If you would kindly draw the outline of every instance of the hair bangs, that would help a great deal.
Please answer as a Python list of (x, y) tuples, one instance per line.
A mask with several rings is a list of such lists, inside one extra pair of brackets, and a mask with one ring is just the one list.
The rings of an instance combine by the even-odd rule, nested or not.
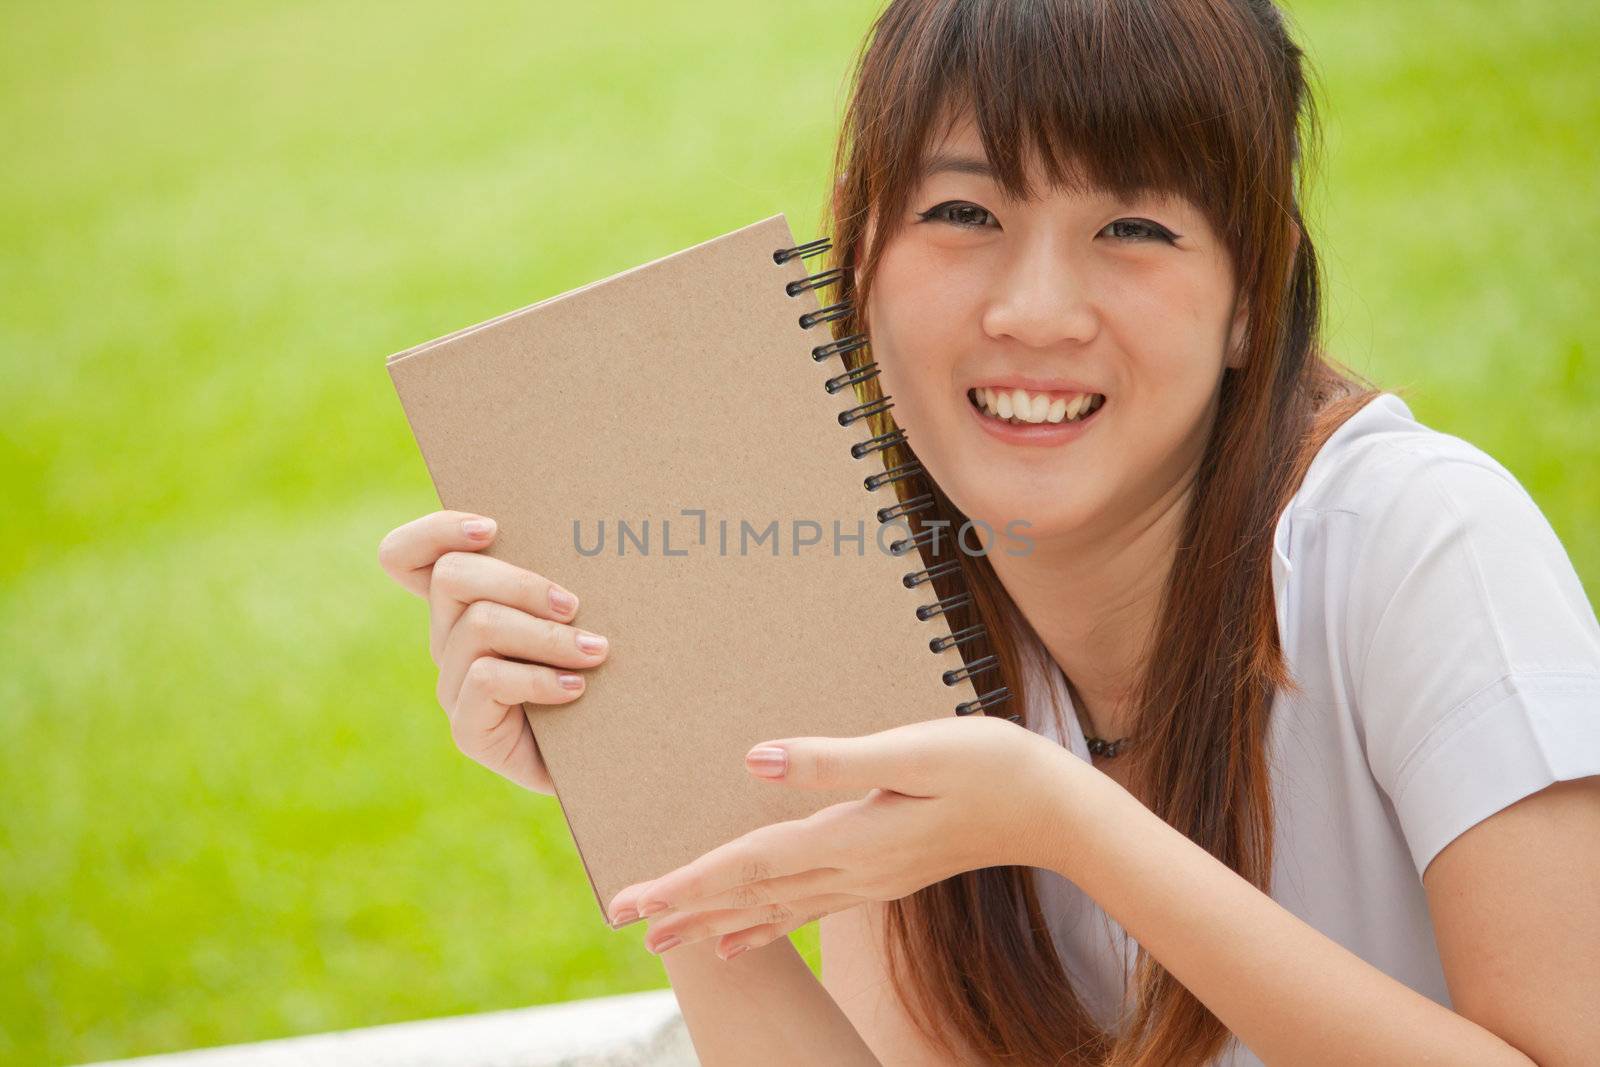
[[(916, 54), (900, 57), (905, 99), (921, 102), (911, 113), (881, 118), (887, 158), (925, 161), (940, 139), (963, 121), (974, 124), (999, 187), (1011, 199), (1026, 200), (1039, 196), (1038, 178), (1054, 189), (1075, 194), (1106, 193), (1123, 200), (1149, 194), (1182, 196), (1203, 211), (1219, 234), (1237, 234), (1239, 210), (1249, 187), (1252, 128), (1266, 120), (1271, 87), (1254, 88), (1261, 58), (1235, 54), (1246, 37), (1224, 25), (1229, 13), (1206, 4), (1178, 6), (1131, 2), (1014, 3), (1003, 0), (948, 0), (922, 9), (923, 26), (905, 39)], [(894, 175), (878, 187), (881, 218), (895, 218), (920, 178), (920, 167)]]

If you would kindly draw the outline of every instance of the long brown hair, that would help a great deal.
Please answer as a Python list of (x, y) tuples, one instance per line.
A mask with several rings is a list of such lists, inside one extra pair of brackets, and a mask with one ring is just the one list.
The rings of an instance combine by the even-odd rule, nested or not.
[[(835, 192), (825, 222), (838, 264), (848, 267), (837, 295), (856, 309), (833, 327), (839, 338), (857, 332), (873, 272), (917, 181), (923, 151), (956, 109), (968, 109), (1005, 193), (1026, 199), (1029, 152), (1053, 183), (1129, 196), (1142, 191), (1177, 192), (1199, 207), (1228, 246), (1248, 315), (1242, 366), (1224, 372), (1218, 407), (1137, 694), (1139, 744), (1129, 754), (1135, 790), (1165, 820), (1264, 891), (1271, 871), (1272, 816), (1264, 736), (1273, 693), (1291, 684), (1276, 630), (1270, 563), (1274, 522), (1323, 439), (1373, 394), (1329, 363), (1320, 348), (1321, 290), (1318, 261), (1300, 209), (1318, 129), (1303, 58), (1275, 5), (1262, 0), (892, 0), (861, 47), (835, 159)], [(887, 906), (886, 950), (895, 989), (925, 1033), (949, 1053), (1022, 1063), (1130, 1065), (1201, 1063), (1216, 1055), (1229, 1035), (1218, 1019), (1141, 948), (1131, 1011), (1116, 1032), (1103, 1031), (1085, 1010), (1055, 951), (1027, 868), (993, 867), (955, 876)], [(961, 570), (932, 584), (940, 599), (968, 588), (973, 602), (951, 613), (952, 629), (984, 622), (988, 638), (961, 646), (967, 662), (994, 653), (1014, 712), (1028, 707), (1018, 643), (1026, 625), (984, 556), (958, 551), (921, 549), (924, 566), (953, 556)], [(901, 500), (931, 492), (936, 506), (909, 517), (914, 530), (935, 519), (959, 528), (965, 517), (927, 476), (894, 485)], [(886, 467), (915, 461), (910, 441), (884, 454)], [(873, 435), (896, 428), (886, 412), (871, 421)], [(857, 390), (863, 402), (881, 395), (871, 379)], [(846, 356), (853, 368), (871, 359), (864, 348)]]

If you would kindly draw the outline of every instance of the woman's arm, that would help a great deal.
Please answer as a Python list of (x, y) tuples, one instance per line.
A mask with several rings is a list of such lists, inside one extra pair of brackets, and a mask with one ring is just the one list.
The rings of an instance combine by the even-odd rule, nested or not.
[(1422, 876), (1454, 1009), (1503, 1036), (1543, 1065), (1593, 1063), (1600, 1054), (1600, 777), (1592, 776), (1553, 784), (1470, 828), (1440, 851)]
[[(884, 949), (886, 903), (869, 900), (853, 908), (827, 915), (819, 920), (823, 984), (885, 1067), (926, 1067), (948, 1061), (949, 1057), (934, 1045), (913, 1020), (889, 975)], [(969, 1067), (979, 1064), (981, 1059), (964, 1045), (958, 1062)]]
[(707, 1067), (759, 1063), (766, 1067), (785, 1067), (823, 1063), (855, 1067), (882, 1067), (877, 1059), (786, 936), (725, 961), (715, 955), (716, 939), (693, 942), (666, 951), (661, 956), (701, 1063)]
[[(1055, 794), (1054, 825), (1070, 828), (1052, 868), (1076, 883), (1267, 1064), (1317, 1065), (1372, 1064), (1528, 1065), (1536, 1062), (1492, 1031), (1396, 981), (1302, 921), (1150, 811), (1106, 775), (1061, 774), (1065, 786)], [(1546, 1010), (1535, 1024), (1563, 1030), (1566, 1038), (1541, 1041), (1538, 1048), (1576, 1050), (1582, 1029), (1592, 1053), (1596, 1021), (1592, 1009), (1586, 1019)], [(1595, 909), (1582, 895), (1580, 878), (1551, 887), (1574, 899), (1524, 901), (1544, 913), (1544, 936), (1554, 936), (1563, 913)], [(1537, 989), (1554, 976), (1500, 967), (1490, 976), (1480, 967), (1473, 980), (1501, 989), (1524, 984)], [(1582, 836), (1546, 824), (1542, 848), (1567, 854)], [(1467, 873), (1452, 872), (1453, 891), (1489, 883), (1498, 868), (1485, 866)], [(1594, 966), (1568, 979), (1586, 984), (1588, 1005), (1600, 1002)], [(1600, 853), (1600, 836), (1578, 845), (1591, 871)], [(1439, 941), (1450, 946), (1475, 936), (1471, 929), (1450, 929)], [(1445, 923), (1463, 922), (1463, 910), (1445, 910)], [(1543, 1060), (1542, 1067), (1578, 1062), (1570, 1056)], [(1482, 1006), (1483, 987), (1470, 1003)], [(1063, 749), (1060, 760), (1078, 760)]]

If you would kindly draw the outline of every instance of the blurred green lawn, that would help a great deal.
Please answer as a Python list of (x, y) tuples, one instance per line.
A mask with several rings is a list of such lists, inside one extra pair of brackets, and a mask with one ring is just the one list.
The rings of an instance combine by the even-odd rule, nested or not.
[[(0, 19), (0, 459), (0, 1062), (57, 1062), (136, 1054), (664, 986), (637, 930), (607, 934), (554, 803), (510, 786), (456, 754), (433, 696), (422, 604), (390, 585), (374, 559), (384, 531), (438, 505), (383, 366), (390, 352), (784, 209), (799, 236), (814, 232), (847, 62), (874, 9), (865, 3), (359, 4), (12, 3)], [(1332, 280), (1331, 348), (1348, 363), (1407, 394), (1421, 419), (1482, 445), (1524, 480), (1563, 538), (1592, 592), (1600, 578), (1600, 328), (1589, 301), (1600, 286), (1599, 10), (1591, 3), (1317, 1), (1292, 4), (1325, 81), (1329, 155), (1314, 216)], [(816, 965), (814, 927), (797, 940)]]

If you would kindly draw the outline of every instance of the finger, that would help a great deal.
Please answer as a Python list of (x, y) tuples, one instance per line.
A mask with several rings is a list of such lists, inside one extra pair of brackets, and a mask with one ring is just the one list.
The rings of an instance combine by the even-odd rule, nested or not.
[(802, 789), (900, 789), (898, 784), (909, 784), (918, 744), (904, 736), (882, 737), (895, 732), (891, 729), (880, 734), (867, 734), (861, 737), (787, 737), (781, 741), (763, 741), (744, 754), (744, 765), (752, 776)]
[(515, 608), (537, 617), (564, 622), (572, 618), (578, 605), (575, 596), (547, 578), (503, 560), (477, 553), (452, 550), (439, 557), (433, 568), (427, 595), (430, 606), (430, 652), (436, 664), (440, 661), (448, 634), (469, 604), (479, 600), (489, 600)]
[(720, 937), (716, 947), (717, 954), (726, 962), (747, 949), (760, 947), (831, 914), (847, 911), (866, 902), (868, 898), (847, 894), (834, 894), (798, 903), (793, 908), (801, 917), (799, 921), (763, 924), (746, 930)]
[(817, 867), (800, 873), (738, 885), (725, 891), (676, 905), (679, 912), (696, 912), (749, 909), (782, 904), (843, 891), (847, 872), (841, 867)]
[(581, 673), (561, 670), (540, 664), (531, 664), (484, 655), (473, 661), (465, 675), (451, 719), (459, 729), (482, 732), (490, 729), (503, 715), (496, 708), (527, 703), (543, 705), (559, 705), (575, 701), (585, 690), (586, 680)]
[(534, 791), (552, 795), (554, 788), (521, 705), (526, 702), (567, 703), (581, 693), (582, 676), (574, 675), (580, 683), (578, 690), (567, 689), (556, 678), (557, 672), (543, 666), (520, 663), (484, 656), (473, 662), (462, 684), (460, 701), (450, 718), (451, 734), (459, 750), (473, 760)]
[[(863, 902), (863, 898), (848, 894), (829, 894), (753, 908), (678, 913), (654, 923), (646, 936), (645, 945), (652, 952), (712, 938), (735, 935), (728, 940), (748, 945), (763, 944), (835, 911), (845, 910)], [(729, 955), (725, 950), (718, 953), (726, 959)]]
[(441, 656), (437, 693), (440, 704), (448, 710), (456, 705), (463, 678), (473, 661), (486, 654), (562, 668), (583, 669), (595, 667), (606, 659), (609, 646), (603, 637), (567, 625), (533, 617), (521, 611), (493, 601), (475, 601), (467, 607), (449, 633)]
[[(652, 883), (647, 881), (633, 884), (616, 893), (605, 909), (609, 921), (614, 926), (630, 923), (641, 917), (638, 908), (638, 896)], [(651, 913), (660, 917), (676, 913), (670, 909), (663, 912)]]
[(446, 510), (428, 514), (393, 529), (380, 540), (378, 555), (380, 564), (389, 576), (409, 591), (419, 596), (427, 596), (430, 571), (436, 560), (447, 551), (480, 549), (492, 541), (497, 530), (493, 519), (472, 513)]
[(746, 755), (746, 768), (752, 776), (794, 787), (813, 789), (862, 789), (882, 788), (917, 796), (933, 796), (934, 758), (938, 753), (919, 723), (856, 737), (805, 737), (766, 742), (753, 747)]
[(637, 895), (636, 907), (641, 916), (654, 914), (653, 906), (663, 905), (681, 910), (694, 907), (699, 902), (742, 886), (797, 874), (819, 867), (818, 858), (825, 860), (831, 855), (831, 841), (812, 817), (764, 826), (711, 850), (690, 863), (658, 878)]

